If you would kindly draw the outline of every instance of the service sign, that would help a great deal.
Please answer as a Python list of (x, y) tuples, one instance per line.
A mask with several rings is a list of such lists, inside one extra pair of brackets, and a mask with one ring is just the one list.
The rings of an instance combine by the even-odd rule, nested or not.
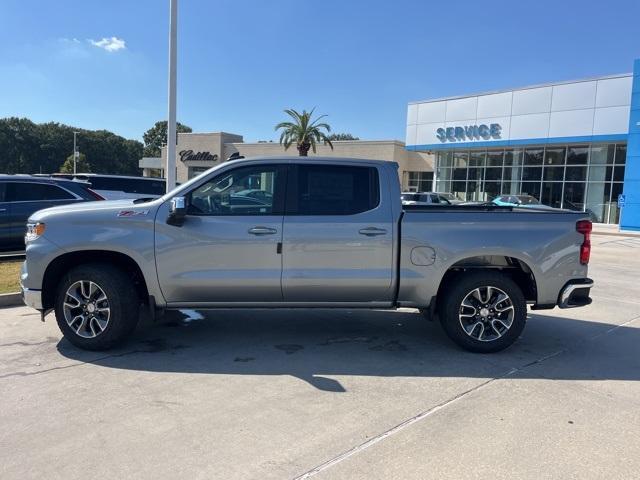
[(499, 139), (502, 131), (501, 124), (493, 123), (488, 125), (484, 124), (477, 125), (459, 126), (440, 128), (436, 129), (436, 137), (442, 142), (458, 142), (484, 140)]

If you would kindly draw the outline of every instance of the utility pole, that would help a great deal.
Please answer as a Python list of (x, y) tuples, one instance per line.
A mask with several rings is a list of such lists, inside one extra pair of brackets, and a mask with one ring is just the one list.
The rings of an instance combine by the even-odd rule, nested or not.
[(79, 156), (77, 149), (76, 143), (76, 139), (77, 135), (80, 132), (74, 131), (73, 134), (73, 174), (75, 175), (77, 172), (77, 160)]
[(170, 0), (170, 21), (169, 44), (169, 65), (168, 96), (168, 114), (167, 137), (167, 159), (165, 172), (167, 193), (175, 187), (176, 179), (176, 144), (177, 140), (176, 127), (176, 87), (177, 65), (177, 28), (178, 0)]

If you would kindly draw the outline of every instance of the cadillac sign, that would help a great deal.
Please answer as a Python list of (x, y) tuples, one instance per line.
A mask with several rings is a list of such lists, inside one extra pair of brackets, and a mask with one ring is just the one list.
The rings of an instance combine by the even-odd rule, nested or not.
[(481, 140), (482, 139), (487, 140), (500, 138), (501, 132), (501, 124), (493, 123), (489, 125), (483, 124), (478, 125), (460, 126), (441, 128), (436, 129), (436, 137), (442, 142), (457, 142)]
[(219, 159), (217, 154), (212, 154), (209, 152), (195, 152), (192, 150), (183, 150), (179, 152), (180, 160), (184, 162), (187, 161), (211, 161), (215, 162)]

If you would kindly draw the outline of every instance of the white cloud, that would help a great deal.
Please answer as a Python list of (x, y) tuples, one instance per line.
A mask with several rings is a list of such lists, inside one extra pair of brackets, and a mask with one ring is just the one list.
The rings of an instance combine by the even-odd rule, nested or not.
[(98, 41), (91, 39), (88, 40), (90, 44), (96, 47), (101, 48), (109, 52), (115, 52), (126, 48), (126, 44), (124, 39), (120, 39), (116, 37), (111, 37), (109, 38), (105, 37)]

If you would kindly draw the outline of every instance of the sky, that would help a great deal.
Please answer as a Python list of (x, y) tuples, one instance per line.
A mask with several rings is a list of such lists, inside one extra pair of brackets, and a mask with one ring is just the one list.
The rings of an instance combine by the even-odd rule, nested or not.
[[(285, 119), (284, 108), (316, 109), (337, 132), (348, 132), (363, 139), (404, 139), (407, 102), (603, 75), (631, 72), (634, 59), (640, 57), (639, 0), (522, 1), (332, 0), (179, 0), (178, 31), (178, 120), (199, 132), (224, 131), (243, 135), (245, 141), (278, 139), (273, 125)], [(167, 115), (168, 0), (0, 0), (0, 117), (13, 116), (27, 117), (37, 122), (54, 121), (89, 129), (107, 129), (128, 138), (141, 140), (143, 132)]]

